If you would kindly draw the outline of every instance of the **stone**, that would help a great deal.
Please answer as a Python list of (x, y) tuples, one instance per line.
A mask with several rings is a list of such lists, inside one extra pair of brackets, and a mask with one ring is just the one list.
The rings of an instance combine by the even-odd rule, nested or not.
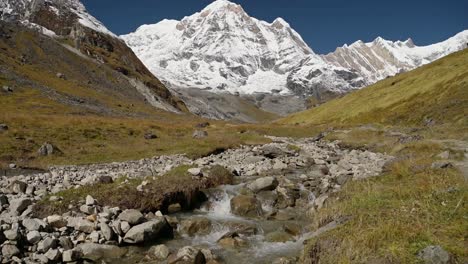
[(54, 249), (57, 248), (58, 244), (56, 239), (51, 237), (48, 237), (38, 243), (37, 250), (39, 252), (45, 253), (46, 252), (50, 249)]
[(119, 214), (118, 219), (128, 222), (130, 225), (134, 225), (142, 223), (145, 219), (143, 215), (140, 211), (133, 209), (128, 209)]
[(267, 145), (263, 147), (262, 146), (261, 151), (262, 155), (268, 158), (273, 159), (285, 156), (285, 152), (281, 149), (275, 146), (269, 145)]
[(118, 259), (125, 255), (127, 251), (127, 249), (112, 245), (105, 245), (93, 243), (85, 243), (77, 245), (77, 249), (81, 251), (82, 255), (82, 258), (87, 260), (96, 261), (103, 259)]
[(5, 238), (11, 241), (15, 241), (19, 239), (20, 238), (20, 234), (17, 228), (12, 229), (8, 230), (7, 230), (3, 232)]
[(445, 151), (437, 155), (437, 158), (444, 159), (446, 160), (449, 159), (450, 155), (450, 152), (449, 151)]
[(114, 239), (115, 235), (114, 231), (105, 223), (101, 223), (100, 225), (100, 229), (104, 239), (107, 241), (110, 241)]
[(146, 133), (144, 136), (145, 139), (148, 140), (157, 139), (158, 137), (158, 136), (152, 133)]
[(79, 260), (82, 258), (83, 254), (81, 251), (72, 249), (68, 249), (70, 250), (65, 250), (62, 255), (62, 261), (65, 262), (74, 262)]
[(182, 209), (180, 204), (178, 203), (174, 203), (176, 204), (172, 204), (168, 206), (168, 213), (170, 214), (180, 212)]
[(208, 132), (207, 132), (203, 130), (195, 130), (192, 135), (193, 138), (196, 139), (204, 139), (204, 138), (208, 137)]
[(91, 215), (96, 214), (97, 212), (96, 208), (93, 206), (84, 205), (80, 206), (80, 211), (84, 213), (84, 214)]
[(192, 217), (192, 218), (181, 221), (181, 222), (179, 226), (179, 232), (186, 234), (190, 236), (205, 234), (209, 233), (212, 225), (210, 220), (206, 218), (202, 217)]
[(182, 248), (177, 252), (177, 258), (181, 260), (186, 261), (195, 260), (196, 255), (198, 254), (199, 250), (191, 246), (186, 246)]
[(327, 199), (328, 199), (328, 195), (322, 195), (314, 200), (314, 205), (318, 208), (316, 209), (321, 209), (324, 205)]
[(2, 246), (2, 255), (5, 257), (9, 257), (16, 256), (20, 254), (20, 250), (14, 245), (6, 244)]
[(441, 247), (439, 246), (428, 246), (422, 250), (418, 253), (418, 257), (426, 264), (447, 264), (451, 263), (452, 258), (450, 254)]
[(170, 253), (170, 251), (168, 247), (164, 245), (156, 245), (158, 246), (154, 246), (149, 249), (148, 254), (149, 256), (158, 260), (166, 260), (168, 257)]
[(131, 228), (131, 226), (128, 222), (124, 221), (122, 221), (120, 225), (121, 229), (124, 234), (128, 232)]
[(60, 259), (61, 257), (61, 252), (57, 249), (49, 249), (45, 254), (45, 255), (48, 259), (52, 261), (56, 261)]
[(58, 215), (52, 215), (47, 217), (47, 221), (51, 227), (59, 229), (66, 226), (67, 224), (67, 223), (63, 218), (62, 216)]
[(63, 236), (59, 238), (59, 244), (63, 249), (68, 250), (73, 249), (74, 246), (72, 241), (69, 237), (65, 237)]
[(35, 244), (41, 240), (41, 236), (39, 232), (40, 231), (30, 231), (29, 233), (28, 231), (26, 238), (29, 243), (34, 244)]
[(259, 178), (247, 185), (247, 187), (256, 193), (262, 191), (274, 190), (278, 185), (279, 184), (277, 179), (274, 177), (261, 177), (263, 178)]
[(52, 144), (48, 142), (45, 142), (40, 148), (38, 151), (38, 154), (41, 156), (49, 156), (53, 155), (60, 154), (62, 153), (60, 149), (59, 149), (55, 146)]
[(245, 195), (239, 195), (233, 198), (232, 198), (230, 202), (231, 212), (235, 214), (240, 216), (255, 217), (260, 216), (263, 214), (260, 202), (254, 197)]
[(97, 183), (106, 184), (110, 184), (114, 182), (112, 177), (110, 176), (104, 175), (100, 175), (102, 176), (98, 176), (96, 177), (96, 181)]
[(192, 175), (193, 176), (199, 176), (203, 173), (202, 172), (200, 168), (190, 168), (189, 170), (188, 168), (188, 173)]
[(25, 193), (28, 185), (25, 183), (21, 181), (15, 181), (11, 184), (10, 188), (12, 192), (12, 193), (16, 194)]
[(88, 206), (92, 206), (96, 204), (96, 202), (94, 198), (92, 196), (88, 195), (87, 195), (85, 200), (85, 204)]
[(46, 229), (47, 225), (45, 222), (39, 219), (25, 219), (22, 221), (22, 225), (29, 231), (41, 231), (45, 229)]
[(12, 213), (15, 215), (19, 215), (24, 212), (27, 208), (28, 206), (32, 204), (32, 202), (30, 199), (26, 198), (19, 198), (17, 199), (11, 200), (10, 203), (9, 209), (11, 213)]
[(231, 249), (235, 249), (241, 247), (243, 247), (247, 245), (247, 243), (245, 240), (241, 239), (238, 233), (236, 232), (229, 232), (225, 234), (217, 241), (218, 244), (224, 248)]
[(431, 168), (434, 169), (443, 169), (452, 168), (453, 166), (453, 164), (449, 162), (443, 161), (439, 162), (436, 162), (432, 163)]
[(9, 163), (9, 168), (12, 169), (17, 169), (18, 166), (16, 165), (18, 164), (12, 163), (10, 165)]
[(74, 228), (75, 230), (83, 232), (88, 234), (92, 233), (95, 229), (95, 224), (92, 222), (88, 221), (88, 220), (77, 217), (69, 217), (68, 219), (67, 226), (70, 227)]
[(89, 240), (94, 243), (98, 243), (100, 238), (100, 233), (96, 231), (93, 231), (88, 237)]
[(9, 93), (13, 92), (13, 89), (9, 86), (3, 86), (2, 88), (4, 92)]
[(269, 242), (282, 242), (282, 243), (293, 240), (293, 236), (290, 234), (284, 231), (276, 231), (271, 233), (270, 233), (265, 236), (265, 240)]
[(57, 78), (62, 79), (66, 79), (66, 76), (62, 73), (58, 72), (56, 75)]
[(168, 224), (164, 217), (159, 219), (155, 219), (133, 227), (125, 234), (123, 241), (130, 244), (137, 244), (142, 243), (156, 239), (168, 235), (172, 237), (172, 228)]

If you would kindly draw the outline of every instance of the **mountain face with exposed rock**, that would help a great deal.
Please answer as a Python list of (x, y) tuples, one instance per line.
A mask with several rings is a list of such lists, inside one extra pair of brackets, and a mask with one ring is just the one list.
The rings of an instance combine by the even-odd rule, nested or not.
[(54, 39), (58, 39), (69, 49), (84, 55), (121, 73), (128, 83), (128, 85), (144, 96), (147, 102), (154, 106), (165, 110), (177, 112), (187, 110), (183, 102), (171, 94), (169, 90), (154, 76), (123, 41), (87, 12), (83, 4), (78, 0), (2, 0), (0, 4), (0, 20), (35, 30)]
[(173, 20), (164, 20), (156, 24), (140, 26), (135, 32), (121, 36), (153, 73), (163, 80), (171, 88), (195, 88), (208, 90), (214, 92), (224, 92), (245, 94), (264, 93), (281, 94), (293, 94), (303, 97), (313, 97), (324, 100), (365, 86), (392, 75), (418, 67), (465, 47), (468, 39), (467, 31), (463, 32), (451, 39), (441, 43), (425, 47), (417, 47), (411, 41), (401, 42), (392, 42), (379, 38), (371, 43), (357, 42), (351, 45), (338, 48), (336, 52), (325, 55), (315, 54), (296, 31), (281, 17), (270, 23), (250, 17), (241, 6), (226, 0), (216, 0), (201, 11), (179, 21)]
[[(173, 20), (165, 20), (153, 25), (143, 25), (133, 33), (121, 36), (153, 73), (167, 83), (169, 87), (206, 89), (215, 92), (225, 92), (245, 94), (262, 93), (289, 94), (293, 92), (298, 95), (314, 94), (323, 90), (341, 93), (363, 85), (361, 77), (345, 68), (326, 63), (324, 59), (312, 51), (297, 32), (293, 30), (281, 17), (270, 23), (250, 17), (241, 6), (225, 0), (218, 0), (209, 5), (200, 12), (179, 21)], [(299, 67), (307, 63), (307, 67)]]

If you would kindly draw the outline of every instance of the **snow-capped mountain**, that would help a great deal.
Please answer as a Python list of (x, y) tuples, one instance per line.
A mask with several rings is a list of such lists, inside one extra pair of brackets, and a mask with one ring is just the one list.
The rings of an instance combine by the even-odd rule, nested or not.
[[(260, 92), (289, 93), (293, 91), (300, 95), (313, 94), (317, 91), (333, 89), (336, 93), (351, 90), (354, 83), (360, 83), (362, 78), (344, 68), (327, 63), (312, 51), (297, 32), (293, 30), (281, 17), (270, 23), (250, 17), (241, 6), (225, 0), (217, 0), (198, 13), (184, 18), (180, 21), (172, 20), (165, 20), (153, 25), (143, 25), (133, 33), (121, 36), (153, 73), (173, 87), (187, 87), (246, 94)], [(350, 76), (360, 79), (349, 81)]]
[[(98, 20), (87, 12), (83, 4), (78, 0), (2, 0), (0, 3), (0, 19), (8, 21), (18, 21), (28, 26), (41, 29), (46, 34), (52, 35), (58, 33), (64, 33), (62, 32), (55, 32), (53, 27), (50, 29), (37, 23), (40, 18), (39, 14), (53, 14), (47, 17), (51, 20), (50, 25), (55, 22), (61, 22), (61, 25), (55, 25), (55, 27), (59, 27), (70, 28), (73, 20), (88, 28), (117, 38), (118, 37), (109, 30)], [(60, 21), (56, 18), (64, 18)]]
[(393, 42), (379, 37), (372, 42), (366, 43), (359, 41), (352, 44), (337, 48), (335, 52), (322, 56), (327, 62), (337, 66), (353, 69), (363, 76), (367, 83), (373, 83), (389, 76), (392, 76), (403, 71), (408, 71), (429, 63), (449, 54), (463, 49), (467, 47), (468, 39), (468, 29), (450, 38), (445, 41), (427, 46), (416, 46), (411, 39)]

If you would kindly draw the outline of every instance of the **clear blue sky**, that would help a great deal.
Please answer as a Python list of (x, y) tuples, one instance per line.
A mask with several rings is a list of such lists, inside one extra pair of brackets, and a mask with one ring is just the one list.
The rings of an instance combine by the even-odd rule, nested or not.
[[(468, 0), (389, 0), (385, 1), (373, 0), (231, 0), (242, 5), (248, 14), (257, 18), (271, 22), (277, 17), (282, 17), (291, 24), (294, 29), (299, 32), (312, 49), (318, 53), (327, 53), (346, 43), (350, 44), (357, 40), (371, 41), (378, 36), (392, 40), (404, 40), (411, 37), (417, 45), (426, 45), (441, 41), (463, 30), (468, 29)], [(152, 24), (166, 18), (179, 20), (185, 16), (190, 15), (201, 10), (212, 1), (206, 0), (82, 0), (89, 12), (103, 22), (109, 29), (117, 34), (125, 34), (133, 31), (142, 24)]]

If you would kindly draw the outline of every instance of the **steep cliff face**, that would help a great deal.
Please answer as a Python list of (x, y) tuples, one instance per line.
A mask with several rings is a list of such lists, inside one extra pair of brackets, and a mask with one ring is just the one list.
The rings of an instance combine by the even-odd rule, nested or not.
[(182, 101), (172, 95), (166, 88), (146, 67), (123, 41), (111, 32), (101, 23), (89, 14), (81, 2), (77, 0), (7, 0), (0, 3), (0, 18), (5, 21), (16, 23), (35, 29), (44, 34), (58, 39), (62, 42), (75, 48), (85, 55), (109, 66), (133, 81), (130, 83), (138, 83), (144, 85), (145, 94), (149, 102), (155, 102), (154, 106), (171, 111), (187, 111)]

